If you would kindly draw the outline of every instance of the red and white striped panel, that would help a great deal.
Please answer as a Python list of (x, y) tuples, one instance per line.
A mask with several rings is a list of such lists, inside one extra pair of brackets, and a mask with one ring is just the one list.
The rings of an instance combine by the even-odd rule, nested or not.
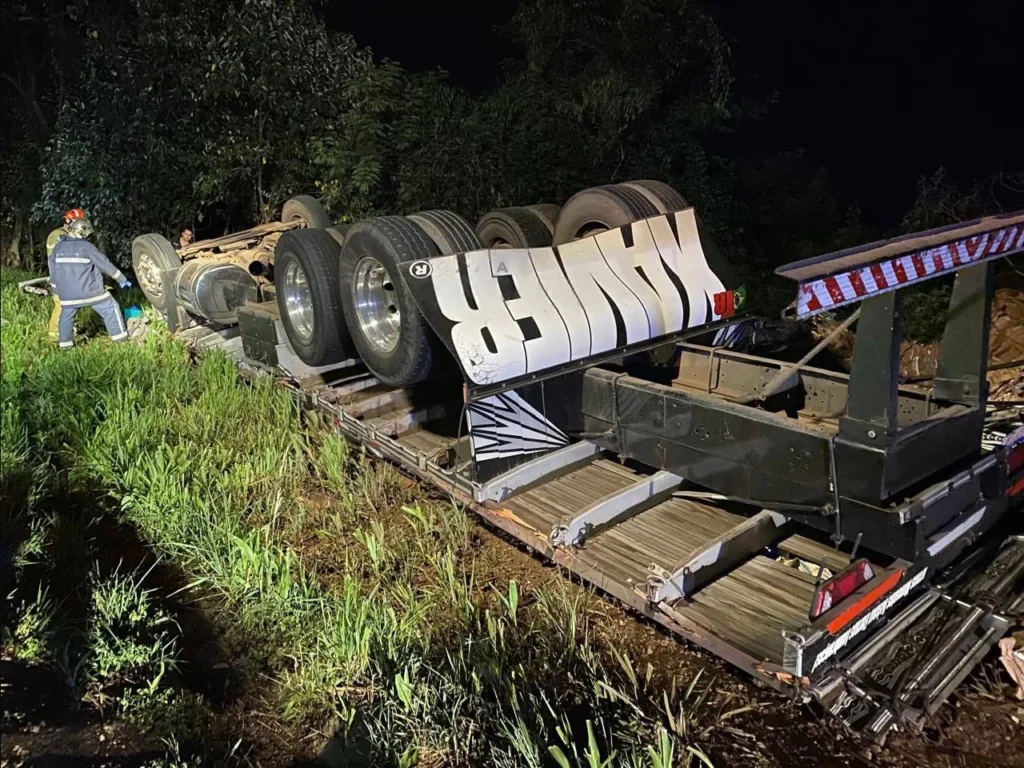
[(825, 277), (816, 278), (800, 284), (795, 317), (802, 319), (899, 288), (956, 271), (963, 267), (1011, 254), (1024, 249), (1024, 226), (1012, 225), (941, 245)]

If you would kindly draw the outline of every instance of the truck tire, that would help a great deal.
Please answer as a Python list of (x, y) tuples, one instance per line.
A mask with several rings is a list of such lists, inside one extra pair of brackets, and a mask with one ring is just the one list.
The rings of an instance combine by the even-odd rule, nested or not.
[(617, 228), (638, 220), (656, 216), (659, 212), (653, 204), (637, 190), (620, 185), (608, 185), (586, 189), (573, 195), (561, 209), (554, 233), (554, 245), (561, 245), (599, 232)]
[(300, 219), (309, 229), (325, 229), (331, 226), (330, 218), (324, 209), (316, 199), (308, 195), (300, 195), (288, 200), (282, 208), (281, 222), (289, 223)]
[(686, 208), (690, 206), (680, 193), (666, 183), (654, 180), (635, 180), (619, 185), (632, 188), (644, 195), (657, 209), (659, 213), (671, 213)]
[(551, 246), (551, 235), (543, 219), (535, 212), (523, 207), (512, 207), (486, 213), (476, 224), (476, 233), (484, 248), (521, 248)]
[(439, 256), (439, 249), (417, 224), (402, 216), (385, 216), (356, 223), (349, 232), (340, 258), (340, 295), (343, 314), (354, 346), (365, 365), (380, 381), (394, 387), (408, 387), (429, 378), (444, 348), (430, 329), (402, 280), (398, 266), (406, 262)]
[(161, 235), (154, 233), (137, 236), (132, 244), (132, 256), (133, 270), (140, 286), (152, 306), (161, 313), (167, 313), (167, 297), (164, 290), (162, 275), (164, 271), (180, 267), (182, 262), (172, 244)]
[(339, 246), (343, 246), (345, 237), (352, 224), (340, 224), (328, 227), (327, 230), (336, 241)]
[(418, 225), (437, 247), (442, 255), (450, 255), (482, 249), (480, 241), (470, 224), (456, 213), (446, 210), (430, 210), (415, 213), (405, 217)]
[(341, 248), (331, 233), (322, 229), (300, 229), (284, 233), (276, 245), (274, 259), (276, 297), (282, 322), (291, 345), (299, 358), (309, 366), (316, 367), (334, 364), (349, 358), (352, 353), (352, 344), (339, 307), (339, 255)]
[(553, 204), (538, 204), (525, 207), (535, 214), (543, 221), (549, 232), (553, 236), (555, 226), (561, 207)]

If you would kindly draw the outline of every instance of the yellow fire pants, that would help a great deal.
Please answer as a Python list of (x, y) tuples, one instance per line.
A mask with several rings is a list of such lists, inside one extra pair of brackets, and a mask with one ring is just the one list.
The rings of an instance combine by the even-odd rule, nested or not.
[(53, 295), (53, 310), (52, 310), (48, 325), (48, 335), (53, 340), (57, 340), (59, 335), (58, 326), (61, 310), (61, 306), (57, 297)]

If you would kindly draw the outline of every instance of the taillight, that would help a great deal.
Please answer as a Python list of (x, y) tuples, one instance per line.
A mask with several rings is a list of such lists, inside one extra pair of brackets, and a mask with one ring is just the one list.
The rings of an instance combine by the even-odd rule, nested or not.
[(1008, 473), (1012, 475), (1024, 465), (1024, 443), (1021, 443), (1011, 450), (1007, 459)]
[(812, 605), (811, 620), (815, 619), (829, 610), (858, 589), (874, 577), (873, 569), (867, 559), (859, 559), (842, 572), (820, 585), (815, 593)]

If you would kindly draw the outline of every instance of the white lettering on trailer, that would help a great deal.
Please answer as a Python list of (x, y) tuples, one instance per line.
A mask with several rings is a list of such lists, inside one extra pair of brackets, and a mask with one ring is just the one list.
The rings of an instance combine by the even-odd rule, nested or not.
[(822, 664), (833, 657), (872, 624), (884, 616), (893, 606), (904, 598), (917, 586), (923, 582), (929, 569), (926, 567), (882, 600), (867, 613), (858, 619), (851, 628), (828, 644), (815, 658), (811, 668), (812, 673)]
[(565, 322), (541, 284), (528, 251), (519, 249), (512, 251), (491, 251), (491, 275), (496, 278), (502, 275), (507, 275), (512, 278), (520, 298), (506, 300), (506, 307), (513, 320), (518, 321), (531, 317), (536, 324), (540, 334), (539, 338), (524, 339), (523, 344), (526, 356), (526, 371), (537, 370), (556, 365), (571, 354), (571, 342)]
[(431, 259), (432, 270), (429, 274), (441, 313), (453, 323), (451, 342), (471, 383), (493, 384), (615, 349), (622, 344), (634, 344), (722, 319), (714, 311), (713, 296), (726, 288), (707, 262), (700, 240), (693, 208), (673, 213), (675, 233), (668, 214), (628, 225), (633, 242), (628, 246), (620, 228), (554, 248), (498, 249), (465, 253), (465, 275), (460, 274), (459, 255)]
[(559, 246), (558, 253), (565, 273), (586, 313), (591, 333), (590, 355), (615, 349), (617, 345), (617, 329), (613, 307), (617, 309), (625, 328), (625, 342), (629, 344), (651, 338), (647, 312), (635, 294), (611, 271), (593, 237)]
[[(490, 274), (490, 263), (481, 259), (467, 260), (469, 282), (475, 302), (473, 307), (462, 285), (457, 256), (452, 255), (434, 259), (431, 277), (435, 287), (439, 308), (443, 314), (455, 323), (451, 332), (452, 342), (460, 358), (474, 371), (481, 382), (497, 381), (515, 377), (526, 373), (526, 355), (522, 331), (505, 306), (499, 284)], [(446, 285), (446, 290), (437, 290), (437, 285)], [(494, 348), (490, 349), (486, 343), (489, 338)]]

